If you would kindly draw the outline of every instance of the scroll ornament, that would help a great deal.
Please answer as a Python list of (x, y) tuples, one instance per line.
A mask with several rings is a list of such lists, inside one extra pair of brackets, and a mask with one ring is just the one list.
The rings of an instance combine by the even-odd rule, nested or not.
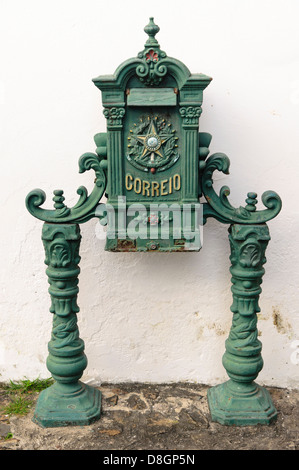
[(79, 160), (79, 173), (83, 173), (88, 170), (93, 169), (96, 175), (94, 188), (89, 196), (85, 186), (80, 186), (77, 190), (77, 194), (80, 196), (78, 201), (71, 209), (64, 204), (63, 190), (54, 190), (54, 210), (50, 210), (41, 208), (46, 200), (46, 195), (44, 191), (40, 189), (36, 189), (30, 192), (26, 198), (26, 206), (29, 212), (35, 217), (46, 222), (53, 223), (67, 223), (71, 222), (82, 223), (87, 221), (94, 217), (96, 209), (105, 191), (107, 184), (107, 161), (105, 158), (92, 153), (84, 153)]
[(238, 208), (233, 207), (229, 201), (230, 190), (228, 186), (224, 186), (220, 189), (219, 196), (215, 191), (213, 187), (213, 174), (216, 169), (225, 174), (229, 174), (230, 160), (224, 153), (215, 153), (208, 158), (206, 162), (199, 162), (204, 163), (201, 180), (202, 191), (206, 201), (203, 205), (203, 218), (205, 224), (208, 217), (213, 217), (223, 223), (240, 223), (248, 225), (253, 224), (261, 224), (266, 222), (277, 216), (281, 209), (282, 205), (281, 199), (277, 193), (273, 191), (267, 191), (262, 194), (262, 201), (266, 209), (258, 211), (256, 210), (257, 198), (257, 194), (253, 192), (248, 192), (245, 207), (241, 206)]

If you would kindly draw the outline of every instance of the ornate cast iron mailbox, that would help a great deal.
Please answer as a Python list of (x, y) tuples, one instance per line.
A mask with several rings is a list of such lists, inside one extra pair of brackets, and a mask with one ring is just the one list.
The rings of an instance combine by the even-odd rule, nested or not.
[[(277, 414), (267, 390), (256, 384), (255, 379), (262, 368), (261, 343), (257, 337), (257, 321), (258, 303), (264, 271), (265, 251), (270, 238), (266, 222), (276, 216), (281, 208), (281, 200), (275, 192), (268, 191), (261, 195), (265, 210), (256, 211), (257, 193), (248, 193), (245, 207), (234, 208), (228, 200), (229, 188), (224, 186), (218, 195), (213, 188), (213, 174), (215, 170), (228, 174), (230, 162), (226, 155), (218, 153), (208, 157), (211, 134), (199, 133), (199, 119), (202, 110), (203, 92), (212, 79), (202, 74), (192, 75), (184, 64), (167, 56), (161, 49), (155, 37), (159, 29), (151, 18), (144, 31), (149, 35), (144, 50), (118, 67), (114, 75), (95, 78), (94, 83), (101, 90), (105, 117), (107, 118), (107, 132), (95, 135), (96, 153), (85, 153), (79, 160), (79, 172), (94, 169), (96, 177), (93, 191), (89, 195), (83, 186), (78, 189), (79, 199), (75, 207), (69, 208), (64, 204), (63, 190), (54, 191), (54, 210), (46, 210), (41, 207), (46, 198), (44, 192), (37, 189), (27, 195), (26, 204), (30, 214), (44, 221), (42, 236), (45, 249), (53, 325), (47, 365), (56, 383), (40, 394), (33, 420), (44, 427), (88, 424), (100, 417), (101, 395), (98, 390), (83, 383), (80, 379), (87, 364), (83, 342), (80, 338), (77, 324), (80, 229), (79, 225), (96, 216), (107, 228), (106, 251), (197, 251), (201, 248), (200, 229), (210, 216), (229, 226), (229, 239), (231, 247), (232, 303), (233, 321), (222, 362), (230, 379), (225, 383), (209, 389), (208, 400), (212, 419), (226, 425), (269, 424)], [(99, 202), (106, 191), (107, 199), (105, 204)]]
[[(149, 37), (142, 52), (138, 56), (121, 64), (113, 76), (101, 76), (93, 80), (95, 84), (102, 92), (102, 100), (107, 121), (107, 134), (98, 134), (95, 139), (99, 147), (98, 154), (105, 158), (107, 149), (107, 187), (108, 199), (105, 209), (107, 214), (108, 226), (106, 249), (110, 251), (168, 251), (199, 250), (201, 245), (199, 234), (200, 207), (198, 202), (200, 193), (199, 182), (199, 138), (198, 127), (204, 90), (212, 79), (202, 74), (191, 75), (188, 69), (180, 61), (170, 58), (162, 51), (155, 36), (159, 29), (150, 18), (150, 24), (144, 28)], [(203, 146), (210, 136), (202, 134)], [(187, 212), (190, 219), (188, 226), (186, 222)]]

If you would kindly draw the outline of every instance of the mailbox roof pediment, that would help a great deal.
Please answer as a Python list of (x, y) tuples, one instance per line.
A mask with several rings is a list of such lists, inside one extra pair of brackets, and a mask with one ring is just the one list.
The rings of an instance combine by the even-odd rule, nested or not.
[[(140, 58), (131, 58), (119, 65), (114, 74), (108, 75), (100, 75), (92, 80), (99, 89), (116, 88), (124, 90), (125, 89), (130, 78), (136, 75), (136, 68), (143, 65), (144, 63)], [(186, 85), (197, 87), (203, 89), (208, 85), (212, 78), (202, 73), (196, 74), (192, 74), (186, 66), (180, 60), (169, 57), (165, 57), (161, 65), (167, 67), (167, 71), (176, 81), (179, 89), (183, 88)]]
[(183, 62), (177, 59), (167, 56), (165, 52), (161, 50), (157, 41), (154, 37), (159, 30), (158, 26), (154, 24), (153, 18), (150, 18), (150, 23), (145, 28), (145, 32), (150, 36), (145, 45), (144, 50), (139, 53), (137, 57), (128, 59), (119, 65), (113, 75), (101, 75), (93, 79), (94, 84), (102, 91), (113, 91), (111, 90), (125, 91), (129, 80), (135, 76), (139, 78), (140, 82), (140, 86), (155, 87), (159, 87), (163, 88), (164, 79), (170, 76), (176, 81), (178, 91), (184, 88), (188, 88), (190, 92), (204, 89), (210, 82), (213, 79), (203, 74), (192, 74)]

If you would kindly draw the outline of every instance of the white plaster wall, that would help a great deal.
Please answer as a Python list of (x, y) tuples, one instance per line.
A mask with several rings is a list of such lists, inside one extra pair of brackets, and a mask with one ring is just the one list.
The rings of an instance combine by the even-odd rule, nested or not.
[[(28, 192), (39, 186), (47, 193), (46, 207), (51, 208), (52, 189), (65, 189), (66, 203), (71, 206), (77, 201), (76, 189), (83, 184), (91, 191), (94, 176), (90, 173), (78, 174), (77, 161), (81, 154), (95, 149), (93, 135), (106, 129), (99, 92), (90, 80), (99, 74), (112, 74), (120, 63), (142, 50), (146, 39), (143, 29), (152, 15), (161, 29), (157, 37), (165, 53), (183, 61), (193, 73), (202, 72), (214, 78), (205, 92), (200, 130), (213, 133), (211, 152), (222, 151), (231, 158), (231, 175), (218, 175), (217, 188), (226, 183), (231, 189), (231, 202), (237, 206), (243, 204), (248, 191), (263, 192), (271, 188), (279, 193), (283, 201), (283, 211), (269, 225), (272, 237), (267, 252), (266, 272), (260, 301), (259, 328), (263, 349), (264, 367), (258, 379), (262, 384), (299, 388), (299, 358), (298, 269), (299, 103), (299, 2), (290, 0), (227, 0), (151, 1), (51, 0), (2, 0), (0, 6), (1, 72), (0, 76), (1, 166), (1, 246), (0, 381), (50, 376), (45, 365), (52, 320), (49, 308), (43, 249), (40, 237), (42, 224), (25, 210), (24, 199)], [(112, 254), (104, 251), (104, 241), (96, 237), (97, 223), (95, 219), (82, 226), (79, 326), (89, 363), (82, 379), (92, 382), (142, 381), (153, 382), (185, 381), (215, 384), (227, 379), (221, 360), (231, 323), (231, 302), (227, 227), (210, 219), (204, 229), (204, 247), (200, 253), (172, 254)]]

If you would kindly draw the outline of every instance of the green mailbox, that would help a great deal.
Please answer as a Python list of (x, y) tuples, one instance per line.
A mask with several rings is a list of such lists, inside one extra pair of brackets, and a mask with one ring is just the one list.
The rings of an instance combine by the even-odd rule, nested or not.
[[(199, 132), (199, 119), (202, 110), (203, 92), (212, 79), (202, 74), (191, 74), (185, 65), (176, 59), (169, 58), (161, 49), (155, 37), (159, 29), (151, 17), (145, 30), (149, 37), (142, 52), (120, 65), (114, 75), (95, 78), (94, 83), (102, 92), (103, 111), (107, 121), (107, 132), (95, 135), (96, 153), (84, 153), (79, 160), (79, 172), (93, 170), (96, 176), (93, 191), (89, 194), (84, 186), (78, 187), (79, 200), (71, 209), (64, 204), (63, 190), (54, 190), (54, 210), (41, 208), (47, 196), (41, 189), (31, 190), (26, 199), (27, 210), (35, 217), (43, 221), (42, 239), (45, 249), (53, 325), (47, 366), (56, 382), (39, 396), (33, 420), (43, 427), (88, 424), (99, 418), (101, 413), (101, 394), (99, 390), (80, 381), (87, 362), (77, 324), (77, 304), (79, 265), (80, 225), (96, 216), (107, 229), (106, 250), (113, 252), (165, 252), (198, 251), (202, 245), (200, 234), (209, 217), (228, 225), (231, 254), (232, 304), (233, 322), (222, 361), (230, 380), (209, 389), (208, 400), (212, 420), (229, 425), (270, 424), (278, 415), (267, 390), (254, 382), (263, 366), (262, 345), (258, 338), (257, 321), (258, 304), (266, 259), (265, 252), (270, 236), (266, 222), (274, 218), (281, 210), (281, 198), (273, 191), (266, 191), (261, 198), (266, 209), (256, 210), (257, 193), (248, 192), (245, 205), (235, 208), (229, 201), (229, 187), (223, 186), (218, 194), (213, 187), (213, 175), (216, 170), (228, 175), (230, 162), (225, 154), (219, 152), (209, 156), (210, 134)], [(105, 193), (107, 198), (106, 203), (100, 202)]]
[(113, 76), (100, 76), (92, 80), (101, 91), (104, 114), (107, 119), (107, 134), (98, 134), (95, 138), (101, 156), (107, 147), (107, 189), (108, 199), (106, 207), (108, 227), (106, 249), (110, 251), (178, 251), (190, 250), (197, 251), (201, 248), (200, 229), (202, 214), (199, 202), (200, 191), (199, 180), (199, 145), (208, 145), (211, 136), (202, 133), (202, 143), (200, 142), (198, 129), (204, 90), (212, 79), (204, 74), (191, 75), (186, 66), (177, 59), (170, 58), (160, 48), (155, 36), (159, 29), (152, 18), (144, 30), (148, 35), (144, 50), (135, 58), (130, 59), (120, 65)]

